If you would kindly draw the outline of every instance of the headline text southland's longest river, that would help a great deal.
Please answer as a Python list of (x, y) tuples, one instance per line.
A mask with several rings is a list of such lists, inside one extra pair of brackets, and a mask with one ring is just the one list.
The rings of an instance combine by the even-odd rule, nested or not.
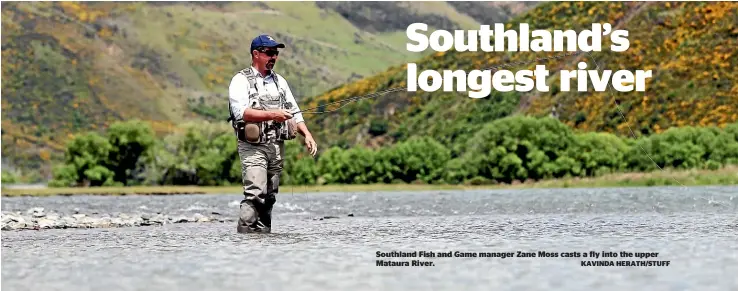
[[(608, 23), (603, 24), (597, 23), (592, 23), (592, 29), (586, 29), (579, 31), (554, 29), (553, 33), (547, 30), (534, 30), (529, 34), (530, 29), (528, 23), (521, 23), (518, 30), (512, 29), (506, 29), (502, 23), (496, 23), (492, 31), (489, 25), (480, 25), (479, 30), (455, 30), (453, 34), (445, 30), (435, 30), (426, 36), (429, 26), (424, 23), (411, 23), (406, 30), (406, 34), (409, 41), (406, 46), (407, 51), (417, 53), (426, 51), (429, 47), (437, 52), (445, 52), (453, 49), (460, 52), (470, 51), (499, 52), (557, 52), (570, 51), (598, 52), (602, 50), (602, 37), (610, 34), (612, 44), (610, 50), (616, 52), (625, 52), (629, 47), (628, 30), (618, 30), (612, 31), (612, 25)], [(494, 35), (494, 46), (490, 41)], [(567, 45), (565, 50), (563, 44)]]
[[(185, 291), (250, 289), (269, 290), (499, 290), (738, 290), (738, 187), (572, 189), (539, 189), (533, 190), (329, 193), (300, 194), (281, 193), (275, 208), (274, 234), (268, 235), (235, 234), (235, 223), (176, 224), (159, 227), (108, 229), (79, 229), (2, 232), (2, 290), (181, 290)], [(76, 209), (83, 213), (161, 213), (169, 215), (204, 213), (236, 218), (242, 194), (232, 193), (219, 195), (163, 196), (3, 198), (2, 211), (23, 211), (36, 206), (71, 215)], [(497, 258), (467, 257), (377, 258), (377, 252), (488, 253), (537, 252), (556, 253), (559, 257), (515, 257)], [(563, 252), (659, 253), (656, 257), (642, 258), (603, 257), (595, 258), (562, 257)], [(582, 266), (580, 261), (670, 261), (669, 266)], [(314, 220), (324, 216), (338, 216), (334, 219)]]

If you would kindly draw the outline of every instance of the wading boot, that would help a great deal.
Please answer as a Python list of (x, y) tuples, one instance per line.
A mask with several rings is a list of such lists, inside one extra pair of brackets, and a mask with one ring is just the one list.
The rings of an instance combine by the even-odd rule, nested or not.
[(257, 205), (259, 220), (265, 226), (264, 231), (266, 233), (271, 233), (272, 211), (274, 205), (276, 201), (276, 197), (274, 195), (270, 195), (263, 199), (264, 203), (258, 203)]
[(246, 199), (241, 202), (240, 207), (239, 219), (237, 226), (237, 233), (269, 233), (269, 227), (266, 227), (259, 219), (259, 215), (257, 207), (258, 203), (255, 205), (254, 201)]

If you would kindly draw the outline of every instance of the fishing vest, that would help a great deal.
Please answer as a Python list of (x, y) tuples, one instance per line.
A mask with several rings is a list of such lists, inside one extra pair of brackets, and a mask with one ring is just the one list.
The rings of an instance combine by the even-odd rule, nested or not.
[[(294, 139), (296, 136), (296, 124), (292, 118), (284, 122), (278, 122), (271, 120), (258, 122), (246, 121), (234, 118), (229, 101), (230, 120), (239, 140), (253, 144), (261, 144)], [(286, 93), (284, 89), (279, 87), (279, 76), (274, 71), (272, 76), (278, 92), (276, 95), (266, 90), (263, 82), (258, 82), (251, 67), (238, 72), (246, 77), (249, 83), (249, 108), (263, 110), (286, 109), (291, 109), (291, 104), (286, 101)]]

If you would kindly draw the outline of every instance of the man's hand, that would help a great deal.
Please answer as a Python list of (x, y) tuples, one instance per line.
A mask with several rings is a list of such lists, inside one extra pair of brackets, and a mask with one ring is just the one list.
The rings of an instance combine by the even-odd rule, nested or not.
[(314, 158), (317, 152), (317, 145), (310, 132), (304, 122), (301, 122), (297, 124), (298, 131), (304, 136), (305, 140), (305, 144), (306, 148), (310, 154), (311, 154)]
[(293, 117), (291, 113), (288, 111), (283, 109), (279, 109), (277, 110), (273, 110), (272, 112), (273, 116), (273, 120), (278, 122), (282, 122), (292, 118)]
[(317, 145), (312, 136), (310, 135), (306, 135), (305, 138), (305, 145), (308, 151), (311, 154), (314, 158), (317, 152)]

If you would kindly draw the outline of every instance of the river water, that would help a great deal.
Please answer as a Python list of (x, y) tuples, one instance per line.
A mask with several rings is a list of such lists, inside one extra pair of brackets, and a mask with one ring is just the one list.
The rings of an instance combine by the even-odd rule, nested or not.
[[(2, 232), (2, 290), (198, 290), (650, 290), (738, 290), (738, 187), (563, 189), (403, 192), (305, 193), (282, 193), (275, 208), (274, 234), (236, 234), (234, 222), (199, 223), (107, 229), (51, 229)], [(214, 213), (235, 219), (239, 194), (214, 195), (150, 196), (23, 197), (2, 199), (2, 211), (24, 211), (35, 206), (64, 213), (75, 210), (87, 213)], [(582, 261), (636, 261), (651, 261), (652, 266), (582, 266)], [(435, 257), (377, 257), (377, 252), (386, 253), (397, 252), (433, 253)], [(397, 262), (421, 261), (432, 266), (377, 266), (377, 260)], [(562, 256), (589, 253), (600, 253), (600, 258)], [(516, 257), (518, 251), (535, 253), (537, 257)], [(556, 253), (559, 257), (539, 257), (539, 252)], [(635, 253), (650, 253), (654, 258), (636, 258)], [(619, 256), (602, 258), (602, 252), (613, 252)], [(458, 257), (459, 253), (477, 254), (477, 257)], [(513, 257), (499, 257), (498, 253), (513, 253)], [(634, 257), (622, 257), (622, 252), (632, 253)], [(490, 253), (494, 257), (480, 257), (480, 253)]]

